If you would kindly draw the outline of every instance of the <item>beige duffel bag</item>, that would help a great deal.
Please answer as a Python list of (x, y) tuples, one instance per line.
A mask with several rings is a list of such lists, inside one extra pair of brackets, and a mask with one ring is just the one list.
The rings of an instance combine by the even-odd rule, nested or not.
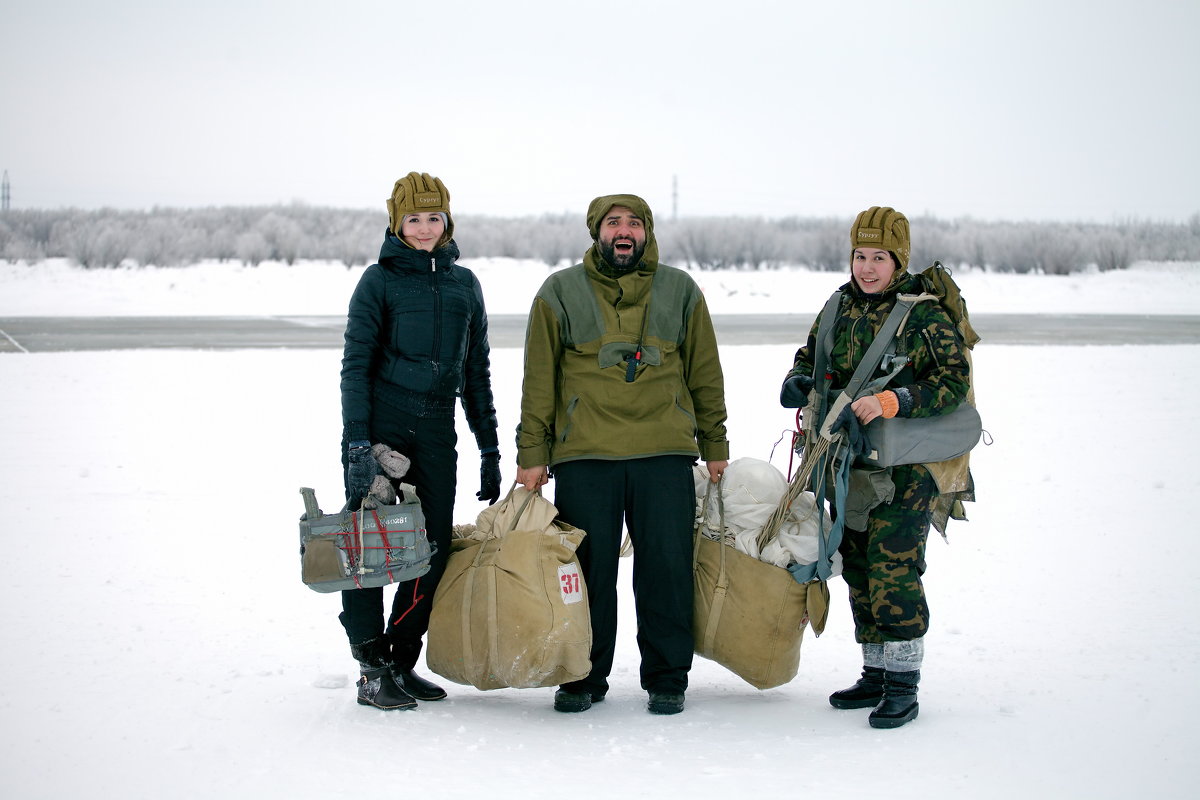
[(553, 687), (588, 676), (590, 669), (591, 628), (586, 588), (575, 552), (586, 533), (556, 519), (558, 510), (538, 492), (531, 493), (516, 484), (505, 499), (481, 512), (473, 529), (455, 531), (468, 534), (452, 540), (450, 560), (434, 597), (428, 634), (427, 662), (430, 669), (448, 680), (482, 689)]
[[(786, 684), (797, 674), (804, 631), (811, 621), (817, 635), (823, 631), (829, 604), (828, 587), (822, 579), (799, 584), (787, 569), (762, 561), (702, 535), (702, 523), (696, 526), (694, 557), (694, 624), (695, 652), (724, 666), (758, 689), (767, 689)], [(709, 485), (706, 505), (714, 495), (724, 517), (722, 494)]]

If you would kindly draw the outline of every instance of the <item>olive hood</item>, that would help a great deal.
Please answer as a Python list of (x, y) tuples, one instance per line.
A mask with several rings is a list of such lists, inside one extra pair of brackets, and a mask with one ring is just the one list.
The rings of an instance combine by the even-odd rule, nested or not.
[(586, 221), (593, 243), (585, 256), (585, 261), (597, 266), (605, 262), (600, 252), (599, 243), (599, 228), (604, 216), (613, 208), (619, 206), (627, 207), (644, 222), (646, 234), (646, 244), (638, 269), (653, 270), (658, 266), (659, 253), (654, 233), (654, 225), (652, 212), (645, 200), (633, 194), (616, 194), (595, 198), (589, 205)]

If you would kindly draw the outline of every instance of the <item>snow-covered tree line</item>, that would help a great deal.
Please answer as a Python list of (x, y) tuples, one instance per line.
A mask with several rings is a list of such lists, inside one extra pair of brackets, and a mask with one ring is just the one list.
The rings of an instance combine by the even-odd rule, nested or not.
[[(207, 259), (236, 260), (254, 266), (264, 261), (329, 260), (351, 266), (371, 263), (377, 255), (387, 221), (384, 212), (290, 205), (267, 207), (221, 207), (135, 211), (107, 209), (10, 210), (0, 215), (0, 258), (11, 261), (65, 257), (88, 269), (133, 265), (180, 266)], [(1200, 216), (1199, 212), (1183, 223), (1130, 220), (1106, 224), (1053, 222), (993, 222), (971, 219), (912, 218), (915, 266), (938, 260), (950, 265), (970, 265), (1001, 271), (1061, 274), (1092, 268), (1121, 269), (1136, 261), (1200, 261)], [(691, 217), (656, 220), (656, 230), (663, 262), (698, 269), (768, 269), (791, 264), (839, 271), (847, 268), (849, 218), (788, 218)], [(537, 258), (551, 265), (577, 261), (590, 243), (581, 213), (515, 218), (475, 215), (456, 216), (456, 237), (464, 257)]]

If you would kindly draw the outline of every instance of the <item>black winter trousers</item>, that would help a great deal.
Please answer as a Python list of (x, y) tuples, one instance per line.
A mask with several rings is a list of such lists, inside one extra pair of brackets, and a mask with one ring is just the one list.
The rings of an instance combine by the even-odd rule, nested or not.
[(618, 461), (580, 460), (555, 466), (555, 502), (562, 520), (587, 532), (578, 554), (587, 585), (592, 629), (591, 672), (585, 679), (565, 685), (567, 690), (605, 695), (613, 663), (617, 629), (617, 582), (623, 522), (628, 529), (634, 547), (633, 580), (642, 688), (653, 691), (681, 692), (686, 689), (693, 655), (693, 583), (692, 564), (695, 493), (691, 466), (695, 459), (684, 456), (662, 456)]
[(436, 549), (429, 572), (419, 578), (397, 584), (391, 611), (385, 625), (383, 587), (342, 591), (343, 610), (339, 617), (351, 644), (362, 643), (386, 633), (391, 643), (394, 662), (401, 669), (413, 669), (422, 650), (422, 638), (427, 631), (434, 592), (448, 562), (457, 476), (457, 437), (453, 419), (420, 418), (385, 408), (377, 408), (371, 423), (371, 442), (384, 444), (408, 457), (412, 465), (402, 481), (415, 487), (425, 518), (428, 538)]

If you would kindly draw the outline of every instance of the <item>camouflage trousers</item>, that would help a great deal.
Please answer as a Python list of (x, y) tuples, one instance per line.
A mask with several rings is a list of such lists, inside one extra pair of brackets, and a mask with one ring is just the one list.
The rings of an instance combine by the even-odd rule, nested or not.
[(889, 641), (908, 641), (924, 636), (928, 627), (929, 611), (921, 578), (926, 568), (925, 551), (933, 501), (937, 494), (936, 484), (927, 469), (920, 465), (899, 465), (891, 468), (895, 491), (891, 502), (882, 503), (870, 511), (865, 531), (845, 529), (840, 549), (843, 560), (843, 578), (848, 585), (857, 643), (881, 643)]

